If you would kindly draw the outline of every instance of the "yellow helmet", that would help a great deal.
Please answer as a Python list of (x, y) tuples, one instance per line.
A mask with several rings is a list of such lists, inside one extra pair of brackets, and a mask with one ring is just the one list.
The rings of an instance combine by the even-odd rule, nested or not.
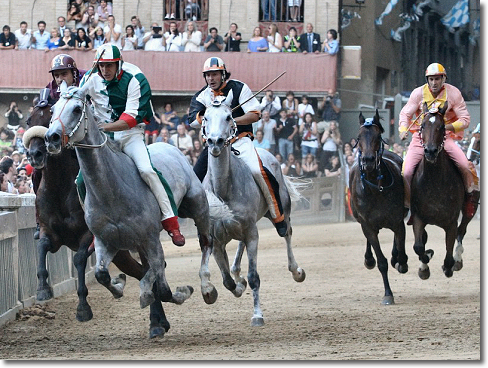
[(447, 74), (445, 68), (439, 63), (433, 63), (429, 65), (426, 70), (425, 75), (426, 78), (430, 76), (443, 75), (447, 78)]

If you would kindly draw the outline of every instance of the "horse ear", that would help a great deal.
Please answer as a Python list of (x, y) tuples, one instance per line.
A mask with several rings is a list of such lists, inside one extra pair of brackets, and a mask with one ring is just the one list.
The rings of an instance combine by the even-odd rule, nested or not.
[(363, 125), (365, 121), (365, 119), (363, 115), (362, 116), (362, 112), (360, 112), (359, 119), (360, 126), (361, 125)]
[(423, 113), (427, 113), (428, 109), (427, 104), (428, 103), (424, 102), (423, 107)]
[(378, 123), (380, 121), (380, 117), (378, 109), (376, 109), (375, 119)]
[(444, 115), (448, 108), (448, 102), (447, 99), (444, 105), (439, 111), (440, 114), (443, 115)]

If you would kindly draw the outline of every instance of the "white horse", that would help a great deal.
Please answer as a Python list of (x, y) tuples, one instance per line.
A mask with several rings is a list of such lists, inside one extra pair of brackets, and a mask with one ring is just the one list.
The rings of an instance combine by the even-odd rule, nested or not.
[[(95, 237), (95, 249), (97, 262), (95, 274), (98, 281), (119, 297), (122, 291), (114, 289), (107, 269), (118, 250), (128, 250), (138, 252), (142, 261), (147, 267), (147, 272), (140, 282), (140, 304), (142, 308), (152, 304), (154, 300), (180, 304), (190, 297), (193, 289), (188, 286), (177, 288), (176, 292), (172, 293), (165, 277), (165, 261), (160, 239), (160, 231), (162, 230), (160, 209), (154, 196), (147, 185), (142, 179), (132, 159), (121, 151), (117, 143), (107, 139), (107, 135), (99, 130), (91, 108), (87, 106), (84, 88), (68, 87), (63, 83), (61, 89), (61, 97), (53, 108), (53, 114), (50, 127), (45, 137), (48, 152), (54, 154), (60, 152), (63, 146), (75, 146), (77, 156), (86, 186), (85, 211), (85, 219), (88, 227)], [(218, 293), (210, 282), (208, 263), (212, 248), (209, 230), (209, 211), (204, 189), (186, 159), (176, 147), (158, 143), (148, 146), (153, 165), (162, 173), (172, 190), (175, 202), (178, 207), (180, 217), (189, 217), (195, 220), (198, 231), (202, 254), (200, 274), (203, 299), (209, 304), (215, 302)], [(157, 333), (165, 333), (159, 328)]]
[[(254, 307), (254, 313), (251, 322), (251, 326), (263, 326), (264, 320), (260, 306), (259, 293), (260, 281), (257, 269), (257, 253), (259, 236), (256, 224), (258, 220), (264, 216), (271, 219), (266, 200), (245, 163), (234, 155), (231, 150), (230, 141), (235, 137), (236, 127), (228, 102), (222, 99), (217, 99), (214, 104), (206, 109), (202, 128), (206, 137), (209, 149), (208, 162), (208, 171), (203, 183), (208, 192), (207, 194), (210, 205), (211, 223), (211, 232), (214, 242), (214, 257), (222, 273), (224, 286), (228, 289), (237, 297), (241, 296), (247, 285), (246, 280), (240, 275), (241, 269), (241, 258), (246, 248), (249, 262), (248, 277), (250, 287), (253, 291)], [(274, 156), (266, 150), (258, 149), (258, 153), (264, 166), (273, 174), (279, 185), (279, 193), (283, 207), (284, 214), (288, 227), (288, 232), (285, 237), (288, 255), (288, 268), (296, 282), (302, 282), (305, 278), (305, 271), (298, 267), (293, 254), (291, 243), (291, 237), (292, 231), (290, 223), (291, 202), (290, 193), (297, 198), (301, 197), (288, 179), (283, 176), (280, 165)], [(225, 247), (228, 242), (233, 239), (240, 240), (231, 270)], [(230, 210), (221, 212), (223, 207)], [(230, 270), (234, 276), (233, 280), (230, 274)]]

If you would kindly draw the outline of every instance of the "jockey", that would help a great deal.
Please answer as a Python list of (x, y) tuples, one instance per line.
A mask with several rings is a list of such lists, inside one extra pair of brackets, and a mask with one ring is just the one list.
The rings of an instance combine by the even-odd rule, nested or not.
[[(79, 86), (80, 82), (86, 71), (78, 69), (75, 61), (69, 54), (59, 54), (52, 59), (50, 73), (52, 74), (53, 80), (45, 88), (49, 88), (50, 92), (49, 96), (50, 100), (49, 102), (54, 103), (58, 101), (60, 92), (59, 87), (63, 79), (67, 84), (69, 86)], [(41, 103), (46, 100), (41, 99), (38, 103)]]
[[(52, 75), (52, 79), (45, 88), (40, 91), (39, 100), (36, 106), (40, 107), (44, 107), (50, 104), (52, 105), (58, 101), (60, 93), (59, 86), (63, 80), (66, 82), (68, 86), (79, 86), (80, 81), (86, 71), (78, 69), (75, 61), (69, 54), (59, 54), (54, 57), (51, 62), (51, 67), (49, 71)], [(34, 168), (32, 178), (34, 193), (37, 193), (38, 188), (42, 178), (42, 171), (38, 170)], [(39, 223), (37, 223), (37, 227), (34, 235), (34, 239), (39, 239)]]
[[(252, 123), (259, 121), (261, 106), (255, 97), (231, 113), (237, 125), (238, 135), (237, 140), (231, 145), (240, 152), (239, 158), (243, 160), (250, 169), (267, 202), (272, 219), (279, 235), (283, 237), (287, 232), (287, 225), (285, 221), (277, 187), (277, 182), (268, 169), (264, 168), (259, 158), (252, 142), (253, 137)], [(232, 96), (231, 108), (235, 108), (253, 95), (250, 89), (245, 83), (237, 80), (229, 79), (230, 74), (226, 69), (224, 62), (218, 57), (210, 57), (205, 62), (203, 68), (203, 76), (207, 85), (194, 95), (190, 103), (189, 121), (196, 121), (201, 124), (206, 107), (211, 105), (213, 100), (217, 96)], [(205, 147), (194, 167), (194, 171), (202, 182), (207, 172), (208, 154), (208, 147)]]
[(164, 178), (153, 169), (144, 139), (144, 127), (153, 115), (153, 111), (151, 103), (151, 91), (149, 82), (137, 66), (124, 62), (120, 50), (116, 45), (104, 44), (97, 49), (96, 56), (97, 64), (92, 71), (86, 74), (80, 83), (86, 90), (91, 99), (95, 115), (100, 124), (101, 129), (120, 143), (122, 151), (132, 158), (138, 169), (142, 178), (149, 186), (157, 200), (162, 213), (162, 225), (171, 237), (174, 244), (180, 246), (185, 245), (185, 239), (180, 232), (177, 216), (177, 208), (174, 202), (171, 190), (167, 184), (163, 185)]
[[(413, 133), (419, 131), (422, 119), (420, 117), (413, 125), (411, 121), (415, 113), (418, 117), (421, 113), (423, 104), (427, 103), (428, 108), (440, 108), (448, 101), (448, 109), (444, 115), (446, 134), (444, 148), (447, 154), (454, 162), (462, 174), (466, 192), (465, 207), (466, 214), (470, 217), (474, 216), (475, 206), (479, 198), (478, 178), (475, 171), (470, 169), (469, 162), (461, 149), (454, 141), (463, 138), (463, 131), (470, 126), (470, 116), (460, 91), (452, 85), (445, 83), (447, 75), (443, 66), (437, 62), (428, 66), (425, 73), (427, 83), (413, 90), (407, 103), (401, 110), (399, 118), (399, 132), (404, 135), (404, 140), (408, 130)], [(416, 166), (422, 160), (424, 153), (419, 134), (413, 134), (403, 165), (403, 175), (406, 182), (406, 201), (410, 199), (410, 186)]]

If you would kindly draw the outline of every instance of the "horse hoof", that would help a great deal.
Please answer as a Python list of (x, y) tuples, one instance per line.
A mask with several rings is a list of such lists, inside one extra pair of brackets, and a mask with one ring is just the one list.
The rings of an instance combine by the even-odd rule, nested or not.
[(389, 296), (384, 296), (381, 303), (383, 305), (392, 305), (396, 303), (394, 303), (394, 299), (393, 295)]
[(140, 305), (141, 309), (144, 309), (155, 301), (154, 293), (151, 291), (149, 292), (147, 292), (141, 293), (140, 298)]
[(178, 305), (182, 304), (192, 295), (194, 291), (193, 287), (189, 286), (184, 286), (182, 287), (177, 287), (175, 292), (172, 297), (172, 302)]
[(126, 275), (124, 274), (118, 274), (120, 275), (111, 279), (111, 284), (115, 287), (111, 289), (112, 295), (113, 293), (114, 298), (118, 299), (122, 297), (123, 297), (123, 292), (125, 287), (126, 281)]
[(253, 317), (251, 320), (251, 326), (254, 327), (260, 327), (264, 325), (264, 321), (263, 317)]
[(449, 278), (453, 276), (453, 269), (451, 268), (447, 268), (444, 266), (442, 266), (443, 271), (445, 275), (445, 276)]
[(90, 306), (86, 306), (85, 308), (78, 308), (77, 310), (76, 319), (80, 322), (85, 322), (89, 321), (93, 318), (93, 314), (91, 309)]
[(396, 270), (400, 273), (403, 274), (408, 272), (408, 264), (401, 265), (398, 263), (396, 263), (395, 266)]
[(422, 280), (426, 280), (429, 279), (430, 275), (430, 270), (431, 269), (427, 268), (423, 270), (419, 268), (418, 274), (419, 276)]
[(364, 263), (365, 267), (370, 270), (375, 268), (376, 264), (376, 260), (374, 258), (366, 259), (365, 257)]
[(463, 262), (462, 260), (460, 261), (456, 261), (453, 267), (453, 271), (460, 271), (463, 267)]
[(233, 290), (232, 291), (235, 297), (241, 297), (247, 287), (247, 281), (243, 278), (242, 277), (236, 285), (236, 288)]
[(293, 273), (293, 279), (297, 282), (302, 282), (305, 280), (306, 276), (306, 274), (304, 270), (298, 267), (295, 273)]
[(204, 300), (206, 304), (214, 304), (218, 297), (218, 293), (215, 287), (211, 286), (210, 291), (207, 291), (205, 292), (202, 287), (202, 295)]
[(37, 290), (36, 300), (41, 301), (49, 300), (53, 298), (53, 290), (51, 287), (47, 287), (41, 290)]
[(161, 338), (164, 337), (165, 332), (166, 332), (164, 328), (160, 326), (155, 326), (157, 327), (150, 327), (149, 336), (152, 340), (152, 338), (161, 337)]

